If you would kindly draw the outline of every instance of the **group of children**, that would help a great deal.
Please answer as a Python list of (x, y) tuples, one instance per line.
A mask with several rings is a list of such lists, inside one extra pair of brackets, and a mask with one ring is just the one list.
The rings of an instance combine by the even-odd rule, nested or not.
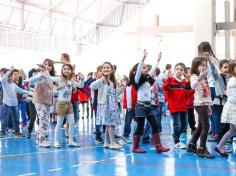
[[(208, 42), (202, 42), (198, 48), (198, 57), (193, 59), (191, 67), (186, 67), (184, 63), (176, 63), (173, 74), (169, 64), (162, 75), (158, 65), (163, 54), (159, 53), (157, 61), (154, 66), (144, 64), (148, 54), (145, 49), (142, 59), (130, 69), (129, 77), (124, 79), (124, 88), (116, 79), (115, 74), (116, 68), (108, 61), (97, 67), (95, 78), (93, 78), (93, 73), (89, 73), (88, 78), (85, 82), (83, 74), (74, 75), (75, 66), (70, 63), (69, 54), (63, 53), (60, 63), (62, 63), (61, 76), (55, 76), (54, 64), (58, 63), (46, 58), (42, 64), (38, 64), (39, 69), (34, 69), (30, 71), (30, 78), (21, 85), (17, 84), (19, 81), (19, 71), (13, 68), (9, 70), (1, 70), (4, 72), (1, 81), (0, 98), (2, 97), (0, 104), (1, 130), (0, 136), (5, 136), (10, 120), (12, 122), (16, 137), (21, 136), (19, 125), (19, 107), (17, 99), (17, 94), (22, 94), (21, 98), (27, 98), (28, 101), (29, 113), (28, 137), (30, 137), (35, 123), (36, 115), (38, 119), (38, 130), (37, 139), (39, 147), (50, 147), (52, 144), (47, 140), (50, 116), (56, 115), (56, 123), (53, 147), (60, 148), (60, 133), (61, 127), (65, 122), (66, 126), (66, 136), (69, 138), (68, 147), (79, 147), (79, 144), (74, 141), (74, 129), (75, 123), (78, 119), (79, 110), (78, 105), (79, 99), (83, 104), (83, 115), (85, 109), (84, 105), (87, 104), (87, 116), (89, 116), (89, 106), (91, 106), (91, 116), (95, 115), (96, 120), (96, 143), (103, 144), (104, 148), (117, 149), (121, 149), (124, 143), (130, 143), (129, 136), (131, 132), (131, 124), (133, 119), (137, 125), (133, 135), (132, 151), (136, 153), (145, 153), (146, 151), (140, 147), (140, 140), (144, 143), (149, 143), (151, 137), (157, 153), (168, 152), (170, 149), (161, 144), (160, 135), (162, 131), (162, 120), (163, 114), (168, 108), (173, 121), (173, 133), (174, 147), (180, 149), (187, 149), (187, 151), (206, 158), (215, 158), (208, 150), (206, 144), (210, 128), (210, 139), (218, 140), (218, 144), (213, 149), (224, 157), (228, 157), (229, 148), (225, 145), (227, 141), (231, 139), (236, 131), (236, 118), (234, 117), (236, 112), (236, 60), (223, 60), (219, 61), (215, 56)], [(122, 91), (122, 106), (126, 111), (123, 138), (123, 143), (116, 140), (115, 127), (121, 124), (121, 114), (119, 98), (121, 94)], [(191, 139), (187, 145), (181, 142), (180, 138), (182, 133), (186, 133), (188, 125), (191, 129)], [(102, 137), (102, 126), (104, 130), (104, 143)], [(200, 137), (199, 147), (197, 143)]]

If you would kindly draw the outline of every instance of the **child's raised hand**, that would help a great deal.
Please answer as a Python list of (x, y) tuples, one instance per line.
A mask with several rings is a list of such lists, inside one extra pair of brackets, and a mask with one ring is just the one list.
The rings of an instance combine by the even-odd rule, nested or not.
[(143, 62), (146, 58), (148, 53), (146, 50), (146, 49), (144, 49), (143, 56)]
[(159, 52), (157, 62), (159, 63), (161, 59), (162, 55), (162, 52)]
[(207, 76), (208, 72), (208, 71), (209, 70), (205, 69), (201, 71), (199, 75), (199, 80), (201, 80)]

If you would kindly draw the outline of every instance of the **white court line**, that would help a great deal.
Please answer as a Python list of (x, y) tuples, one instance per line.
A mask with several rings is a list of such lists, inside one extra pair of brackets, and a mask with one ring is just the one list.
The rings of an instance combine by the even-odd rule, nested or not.
[(37, 173), (30, 173), (26, 174), (18, 175), (19, 176), (26, 176), (31, 175), (35, 175)]
[(128, 154), (120, 156), (109, 158), (105, 160), (100, 160), (86, 163), (83, 163), (71, 166), (73, 169), (73, 167), (77, 167), (88, 164), (93, 164), (106, 161), (109, 160), (113, 160), (118, 158), (122, 158), (133, 154), (131, 153), (129, 154)]
[(51, 172), (56, 171), (62, 170), (62, 168), (59, 168), (55, 169), (47, 170)]

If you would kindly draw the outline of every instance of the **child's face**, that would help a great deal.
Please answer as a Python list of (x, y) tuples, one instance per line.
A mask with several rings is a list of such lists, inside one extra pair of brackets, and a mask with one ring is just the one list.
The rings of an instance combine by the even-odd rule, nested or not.
[(109, 64), (105, 64), (103, 65), (102, 74), (105, 76), (110, 76), (112, 73), (112, 69), (110, 65)]
[(184, 69), (183, 66), (179, 65), (177, 67), (176, 65), (174, 72), (176, 76), (176, 77), (181, 78), (182, 77), (184, 73)]
[(144, 64), (142, 71), (142, 74), (148, 74), (149, 70), (148, 67)]
[(50, 63), (48, 62), (47, 62), (44, 64), (46, 68), (48, 71), (49, 72), (53, 71), (52, 70), (52, 66), (48, 64)]
[(198, 71), (199, 73), (207, 69), (207, 63), (208, 62), (204, 61), (198, 66)]
[(188, 68), (185, 74), (185, 77), (188, 78), (190, 78), (191, 74), (190, 68), (189, 70)]
[(67, 65), (65, 66), (64, 66), (62, 71), (64, 76), (69, 77), (70, 77), (70, 76), (72, 72), (72, 71)]
[(102, 69), (99, 69), (96, 74), (96, 76), (98, 79), (102, 77)]
[(11, 75), (10, 80), (15, 81), (13, 82), (17, 82), (19, 79), (19, 72), (13, 72), (12, 77)]
[(228, 70), (228, 63), (224, 63), (222, 67), (220, 69), (221, 73), (224, 75), (228, 76), (229, 75)]

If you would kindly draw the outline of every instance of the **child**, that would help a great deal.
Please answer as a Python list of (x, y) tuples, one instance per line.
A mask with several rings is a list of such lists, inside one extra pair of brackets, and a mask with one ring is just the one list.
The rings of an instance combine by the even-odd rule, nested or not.
[(161, 52), (159, 55), (157, 62), (157, 64), (149, 71), (146, 65), (144, 64), (147, 54), (146, 50), (144, 50), (144, 55), (140, 62), (140, 63), (135, 65), (134, 71), (136, 71), (134, 80), (138, 95), (137, 98), (137, 103), (135, 111), (135, 114), (137, 123), (137, 127), (135, 132), (133, 136), (133, 147), (132, 151), (136, 153), (145, 153), (146, 151), (140, 148), (139, 143), (140, 136), (143, 134), (145, 119), (147, 119), (150, 124), (152, 128), (153, 140), (153, 142), (156, 148), (157, 153), (170, 151), (169, 150), (169, 148), (165, 148), (165, 147), (161, 145), (160, 138), (158, 131), (157, 123), (155, 118), (154, 115), (153, 109), (151, 107), (151, 87), (155, 81), (151, 76), (152, 75), (153, 75), (161, 58)]
[(236, 110), (235, 112), (236, 106), (236, 96), (235, 98), (236, 92), (236, 61), (234, 60), (233, 60), (229, 62), (229, 66), (228, 71), (231, 76), (231, 77), (229, 80), (227, 87), (227, 94), (228, 98), (226, 103), (224, 106), (223, 111), (221, 117), (221, 122), (226, 123), (230, 123), (230, 130), (226, 133), (225, 134), (217, 146), (214, 148), (216, 152), (218, 152), (221, 156), (226, 157), (228, 157), (228, 155), (223, 149), (223, 147), (229, 139), (233, 136), (236, 131)]
[(191, 87), (190, 79), (191, 75), (191, 70), (188, 66), (186, 69), (185, 75), (183, 76), (185, 76), (186, 84), (186, 90), (189, 90), (189, 96), (187, 97), (186, 106), (187, 104), (187, 109), (188, 123), (191, 129), (191, 133), (192, 135), (196, 128), (195, 126), (196, 124), (194, 113), (194, 94), (195, 92)]
[(180, 137), (181, 133), (186, 131), (187, 123), (186, 115), (187, 110), (186, 101), (187, 94), (185, 89), (186, 87), (186, 82), (182, 77), (186, 69), (184, 64), (182, 63), (177, 63), (174, 69), (174, 73), (173, 77), (168, 77), (166, 81), (163, 86), (163, 88), (168, 97), (168, 103), (170, 112), (173, 119), (173, 125), (174, 131), (173, 136), (174, 138), (175, 148), (182, 149), (186, 148), (186, 146), (184, 143), (180, 142)]
[(121, 121), (120, 120), (120, 114), (119, 110), (117, 97), (116, 92), (117, 83), (115, 77), (114, 69), (111, 63), (107, 62), (106, 61), (103, 65), (102, 72), (103, 76), (99, 79), (94, 82), (90, 85), (92, 91), (98, 89), (98, 95), (97, 114), (96, 125), (106, 125), (104, 144), (104, 148), (116, 149), (120, 149), (124, 146), (120, 146), (122, 145), (116, 143), (115, 138), (115, 127), (116, 125), (120, 125)]
[[(98, 95), (98, 89), (94, 90), (93, 90), (91, 95), (92, 99), (92, 108), (94, 109), (95, 117), (96, 126), (96, 130), (95, 134), (96, 132), (95, 142), (98, 144), (102, 144), (103, 142), (102, 138), (101, 137), (101, 133), (100, 128), (101, 130), (101, 125), (99, 124), (97, 124), (97, 111)], [(102, 76), (102, 72), (103, 66), (101, 65), (97, 67), (95, 78), (92, 82), (93, 82), (101, 78)]]
[[(206, 142), (209, 129), (209, 117), (211, 114), (211, 107), (210, 107), (212, 103), (211, 96), (210, 88), (209, 88), (207, 80), (206, 80), (208, 72), (207, 67), (207, 61), (206, 57), (197, 57), (193, 59), (191, 69), (191, 74), (192, 74), (190, 79), (191, 83), (191, 87), (195, 90), (194, 99), (194, 108), (198, 114), (198, 125), (192, 136), (192, 138), (189, 144), (188, 145), (187, 151), (193, 153), (198, 154), (198, 156), (208, 158), (214, 158), (214, 156), (208, 152), (206, 145)], [(196, 145), (199, 138), (200, 136), (200, 148), (199, 146), (198, 150)]]
[(74, 120), (73, 109), (71, 101), (71, 97), (73, 88), (77, 87), (81, 87), (84, 83), (85, 82), (78, 83), (72, 82), (71, 78), (72, 76), (73, 67), (69, 63), (62, 65), (62, 69), (61, 72), (62, 76), (60, 77), (51, 77), (48, 73), (47, 75), (49, 80), (53, 82), (57, 82), (58, 84), (58, 92), (57, 113), (57, 124), (56, 126), (54, 135), (55, 137), (53, 146), (56, 148), (60, 148), (61, 146), (59, 142), (59, 137), (60, 131), (64, 118), (66, 118), (69, 124), (69, 141), (68, 146), (71, 147), (79, 147), (81, 146), (73, 141), (74, 133)]
[[(46, 70), (48, 71), (51, 76), (55, 76), (55, 73), (53, 61), (49, 59), (45, 59), (43, 62), (43, 65), (39, 65), (41, 69), (41, 72), (30, 78), (30, 86), (35, 84), (35, 86), (33, 96), (33, 100), (39, 121), (38, 138), (38, 146), (43, 148), (50, 147), (51, 143), (46, 140), (47, 131), (49, 126), (49, 121), (50, 115), (49, 117), (50, 112), (50, 108), (52, 104), (53, 100), (53, 83), (48, 80), (44, 72)], [(32, 127), (29, 131), (28, 137), (32, 131)], [(29, 123), (34, 124), (34, 121)], [(33, 121), (36, 119), (32, 119)]]
[(123, 140), (124, 138), (125, 143), (132, 143), (129, 138), (130, 133), (131, 131), (131, 127), (132, 119), (136, 118), (135, 117), (135, 109), (137, 101), (137, 92), (135, 88), (132, 84), (135, 84), (130, 80), (135, 80), (131, 78), (135, 76), (134, 68), (133, 67), (130, 71), (129, 75), (129, 79), (128, 80), (127, 85), (124, 90), (123, 107), (125, 110), (126, 108), (125, 122), (123, 136)]
[(214, 136), (213, 137), (219, 141), (220, 141), (223, 136), (230, 128), (230, 124), (228, 123), (220, 123), (221, 116), (223, 108), (227, 100), (227, 95), (225, 94), (227, 86), (227, 84), (229, 76), (228, 69), (228, 65), (229, 61), (225, 59), (220, 61), (220, 74), (218, 71), (215, 66), (210, 59), (209, 63), (210, 63), (211, 70), (213, 77), (215, 81), (215, 86), (216, 96), (213, 102), (213, 106), (214, 110), (212, 113), (214, 113), (215, 123), (213, 124), (216, 131), (216, 135)]
[(2, 77), (1, 81), (3, 92), (3, 113), (1, 126), (1, 130), (0, 137), (5, 136), (6, 130), (6, 129), (8, 126), (9, 119), (12, 112), (13, 121), (13, 125), (15, 132), (15, 137), (22, 137), (22, 135), (20, 132), (19, 123), (18, 104), (17, 95), (16, 93), (29, 95), (28, 94), (30, 93), (27, 91), (22, 89), (15, 84), (15, 80), (16, 82), (19, 78), (19, 71), (13, 67), (11, 67), (11, 69), (7, 71), (3, 77)]

